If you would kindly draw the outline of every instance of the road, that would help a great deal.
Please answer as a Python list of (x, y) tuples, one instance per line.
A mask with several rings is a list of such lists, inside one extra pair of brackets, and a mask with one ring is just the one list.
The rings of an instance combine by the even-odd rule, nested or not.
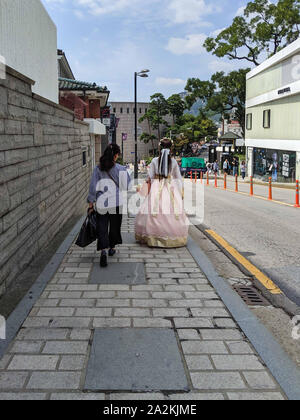
[[(229, 191), (225, 191), (221, 188), (216, 189), (212, 186), (204, 186), (204, 196), (205, 202), (204, 225), (218, 233), (242, 254), (271, 278), (278, 287), (282, 289), (289, 298), (300, 306), (300, 209), (279, 204)], [(292, 203), (293, 191), (274, 189), (277, 199)], [(257, 194), (267, 197), (267, 188), (263, 186), (255, 186)], [(249, 185), (243, 185), (243, 190), (249, 190)], [(223, 181), (219, 180), (219, 185), (223, 187)], [(191, 185), (190, 181), (186, 181), (186, 185)], [(228, 188), (233, 189), (232, 183)], [(198, 189), (200, 185), (198, 180)]]

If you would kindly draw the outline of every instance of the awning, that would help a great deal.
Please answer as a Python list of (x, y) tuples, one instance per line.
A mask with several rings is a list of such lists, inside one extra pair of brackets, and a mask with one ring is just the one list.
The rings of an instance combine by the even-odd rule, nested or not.
[(90, 125), (90, 126), (89, 130), (90, 134), (99, 135), (105, 135), (106, 133), (106, 126), (99, 121), (95, 119), (84, 119), (84, 121), (89, 123)]

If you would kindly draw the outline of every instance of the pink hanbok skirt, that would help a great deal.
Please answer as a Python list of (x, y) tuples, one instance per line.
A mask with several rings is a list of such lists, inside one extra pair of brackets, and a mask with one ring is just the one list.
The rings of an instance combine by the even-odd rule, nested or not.
[(150, 193), (146, 197), (136, 218), (135, 227), (136, 240), (141, 243), (147, 244), (149, 247), (170, 248), (185, 247), (187, 242), (189, 226), (189, 222), (184, 210), (183, 201), (183, 192), (180, 184), (169, 179), (156, 179), (152, 181)]

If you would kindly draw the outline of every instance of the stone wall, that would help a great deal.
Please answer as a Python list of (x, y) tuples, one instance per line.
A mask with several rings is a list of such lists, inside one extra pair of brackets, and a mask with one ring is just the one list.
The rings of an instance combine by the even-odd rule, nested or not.
[[(39, 251), (46, 246), (70, 217), (83, 212), (86, 207), (86, 200), (92, 167), (91, 154), (91, 141), (88, 124), (75, 120), (73, 112), (31, 93), (33, 82), (8, 67), (6, 80), (0, 80), (0, 296), (4, 293), (21, 271), (29, 264)], [(86, 149), (87, 164), (83, 167), (83, 153)]]

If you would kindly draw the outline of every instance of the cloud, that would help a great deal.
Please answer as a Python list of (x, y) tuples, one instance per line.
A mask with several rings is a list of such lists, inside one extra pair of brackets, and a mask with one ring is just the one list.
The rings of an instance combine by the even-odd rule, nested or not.
[(190, 54), (195, 55), (201, 54), (207, 51), (204, 49), (203, 44), (207, 37), (207, 35), (200, 33), (202, 34), (194, 34), (188, 35), (184, 38), (177, 38), (173, 37), (169, 39), (168, 46), (167, 44), (166, 49), (176, 55)]
[(134, 7), (139, 0), (109, 0), (111, 1), (103, 0), (76, 0), (77, 5), (87, 9), (89, 13), (96, 16), (120, 12)]
[(198, 23), (202, 21), (204, 16), (212, 13), (218, 10), (216, 6), (212, 3), (208, 4), (205, 0), (171, 0), (168, 8), (171, 13), (171, 18), (173, 22), (178, 24), (189, 23)]
[(236, 16), (242, 16), (244, 15), (244, 11), (246, 7), (247, 6), (243, 6), (241, 7), (237, 10), (235, 17)]
[(181, 86), (186, 84), (186, 80), (185, 80), (178, 78), (171, 78), (161, 77), (157, 77), (155, 81), (156, 84), (162, 86)]

